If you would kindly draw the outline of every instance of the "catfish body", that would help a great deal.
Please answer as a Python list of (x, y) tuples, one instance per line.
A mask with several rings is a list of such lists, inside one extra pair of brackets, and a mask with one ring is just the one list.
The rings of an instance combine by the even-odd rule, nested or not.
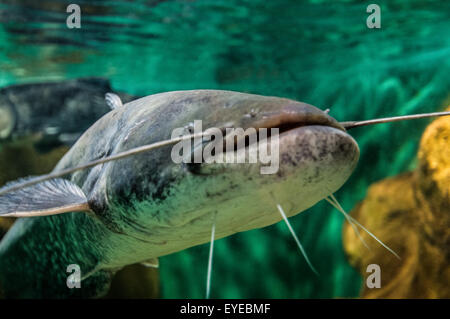
[[(224, 165), (200, 163), (187, 165), (174, 163), (171, 159), (171, 147), (165, 147), (73, 173), (66, 181), (53, 183), (51, 187), (31, 188), (19, 194), (29, 203), (22, 203), (15, 194), (0, 200), (0, 208), (13, 211), (28, 210), (40, 213), (47, 211), (68, 212), (64, 214), (19, 219), (0, 243), (0, 286), (7, 297), (96, 297), (105, 293), (112, 273), (126, 265), (173, 253), (209, 241), (213, 215), (216, 222), (216, 238), (226, 237), (238, 232), (266, 226), (278, 222), (281, 218), (274, 209), (273, 198), (284, 203), (287, 215), (291, 216), (303, 211), (342, 186), (355, 167), (359, 156), (358, 145), (332, 117), (313, 106), (287, 99), (216, 90), (195, 90), (155, 94), (118, 107), (107, 114), (89, 128), (56, 166), (55, 171), (74, 166), (147, 144), (170, 138), (174, 128), (187, 127), (195, 120), (203, 120), (203, 127), (281, 128), (278, 144), (280, 155), (280, 167), (276, 174), (260, 175), (261, 163), (251, 163)], [(68, 289), (66, 268), (71, 264), (79, 265), (82, 273), (81, 289)], [(73, 213), (63, 207), (74, 207)], [(248, 145), (249, 150), (256, 145)]]

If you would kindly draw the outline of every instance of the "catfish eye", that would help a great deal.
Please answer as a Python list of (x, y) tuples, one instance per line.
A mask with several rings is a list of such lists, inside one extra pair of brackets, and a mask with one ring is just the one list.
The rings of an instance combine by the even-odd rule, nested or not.
[[(204, 168), (205, 161), (203, 155), (205, 146), (215, 141), (215, 136), (211, 136), (211, 139), (203, 139), (203, 141), (194, 147), (194, 149), (190, 155), (190, 161), (183, 164), (186, 170), (193, 174), (198, 175), (210, 175), (209, 170)], [(211, 149), (211, 155), (215, 156), (215, 149)]]
[(184, 129), (187, 134), (193, 134), (194, 132), (194, 124), (195, 123), (191, 122), (185, 126), (184, 125)]

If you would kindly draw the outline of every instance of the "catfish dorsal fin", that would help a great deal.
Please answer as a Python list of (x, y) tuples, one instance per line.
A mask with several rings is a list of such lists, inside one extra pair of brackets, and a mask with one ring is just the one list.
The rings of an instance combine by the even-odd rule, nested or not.
[(119, 107), (123, 106), (123, 104), (120, 97), (117, 94), (113, 93), (106, 93), (105, 96), (105, 100), (107, 104), (112, 110)]
[[(75, 184), (65, 179), (59, 178), (50, 180), (8, 193), (4, 195), (0, 196), (0, 217), (28, 217), (52, 215), (69, 212), (89, 211), (90, 210), (86, 196), (80, 188)], [(9, 187), (13, 184), (18, 183), (22, 183), (23, 179), (10, 183), (4, 186)]]

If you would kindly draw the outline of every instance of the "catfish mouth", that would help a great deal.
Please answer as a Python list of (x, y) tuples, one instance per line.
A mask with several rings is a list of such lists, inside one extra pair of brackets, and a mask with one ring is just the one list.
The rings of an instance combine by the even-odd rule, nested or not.
[(287, 131), (301, 127), (308, 126), (327, 126), (335, 128), (346, 132), (345, 128), (341, 124), (331, 117), (322, 111), (318, 112), (306, 112), (284, 112), (271, 114), (269, 113), (264, 114), (262, 119), (254, 123), (253, 127), (258, 130), (261, 128), (279, 128), (279, 135)]
[[(324, 112), (317, 109), (312, 112), (285, 111), (274, 113), (264, 113), (262, 118), (249, 125), (250, 128), (256, 129), (256, 142), (260, 142), (260, 135), (261, 129), (267, 129), (266, 136), (268, 140), (271, 136), (272, 132), (271, 128), (278, 128), (278, 133), (281, 137), (283, 133), (303, 127), (312, 126), (322, 126), (334, 128), (344, 132), (347, 130), (338, 122)], [(234, 151), (237, 151), (238, 147), (238, 137), (234, 136)], [(248, 135), (245, 135), (245, 147), (250, 146), (250, 139)], [(223, 152), (226, 154), (225, 141), (224, 139), (224, 145)], [(225, 135), (226, 140), (228, 136), (230, 135)]]
[[(244, 132), (244, 135), (230, 134), (227, 130), (237, 128), (232, 126), (226, 126), (221, 128), (223, 135), (223, 145), (221, 153), (225, 154), (229, 152), (236, 152), (243, 147), (246, 148), (255, 143), (259, 143), (262, 138), (261, 133), (262, 129), (265, 130), (264, 138), (269, 141), (272, 134), (272, 128), (278, 128), (278, 135), (282, 138), (284, 134), (301, 128), (311, 126), (322, 126), (336, 129), (341, 131), (346, 132), (345, 128), (333, 118), (326, 113), (310, 105), (302, 104), (299, 106), (289, 106), (279, 111), (261, 113), (258, 118), (252, 121), (247, 121), (241, 124), (241, 128), (245, 131), (248, 129), (252, 129), (256, 130), (256, 138), (250, 139), (255, 131), (250, 134)], [(196, 165), (205, 163), (204, 158), (202, 163), (195, 163), (192, 160), (189, 166), (189, 171), (196, 172), (201, 165)], [(233, 148), (227, 148), (227, 140), (229, 143), (231, 139)], [(213, 150), (211, 155), (215, 155), (215, 150)], [(210, 142), (215, 143), (213, 138)], [(191, 156), (194, 156), (194, 152), (192, 152)]]

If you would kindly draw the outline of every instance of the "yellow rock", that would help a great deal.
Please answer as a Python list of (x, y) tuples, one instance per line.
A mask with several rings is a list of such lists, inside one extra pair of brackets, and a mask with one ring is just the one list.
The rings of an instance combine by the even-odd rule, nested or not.
[[(418, 156), (419, 160), (419, 167), (416, 172), (419, 188), (417, 193), (423, 212), (419, 217), (424, 230), (428, 236), (433, 235), (437, 245), (443, 245), (450, 246), (450, 142), (450, 117), (444, 117), (434, 121), (427, 129), (423, 135)], [(437, 231), (440, 231), (439, 236), (435, 236)]]
[(381, 288), (367, 288), (364, 279), (361, 296), (365, 298), (450, 298), (450, 117), (442, 117), (432, 122), (427, 128), (422, 137), (418, 154), (419, 164), (415, 171), (377, 182), (370, 187), (365, 200), (354, 208), (351, 214), (355, 218), (386, 244), (400, 255), (400, 261), (366, 234), (361, 232), (362, 237), (369, 245), (372, 250), (367, 250), (353, 231), (352, 227), (347, 222), (344, 226), (343, 233), (344, 247), (350, 262), (365, 278), (369, 275), (366, 271), (368, 264), (378, 264), (381, 269)]

